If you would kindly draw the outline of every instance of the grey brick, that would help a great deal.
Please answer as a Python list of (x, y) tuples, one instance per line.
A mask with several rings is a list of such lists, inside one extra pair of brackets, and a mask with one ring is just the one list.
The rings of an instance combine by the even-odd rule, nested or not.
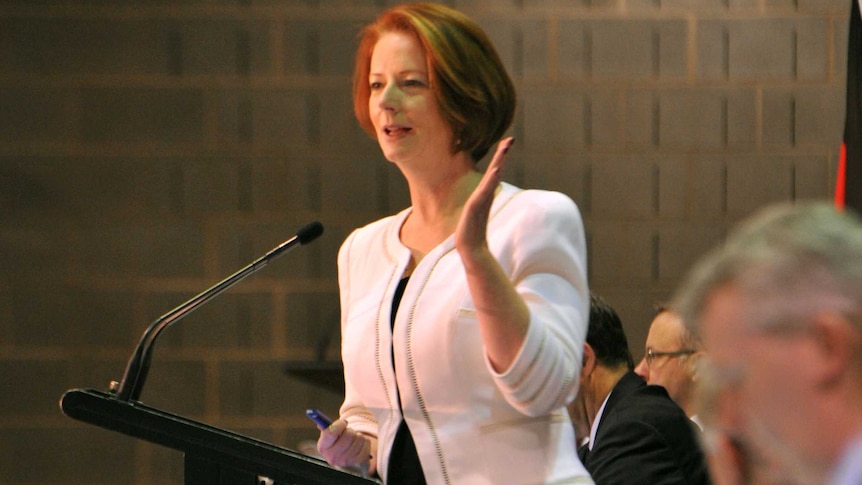
[[(496, 16), (495, 18), (479, 17), (474, 18), (483, 27), (498, 53), (504, 66), (511, 77), (518, 78), (526, 75), (527, 65), (532, 69), (547, 63), (547, 49), (530, 52), (525, 50), (526, 44), (525, 37), (529, 35), (521, 25), (501, 16)], [(535, 20), (533, 25), (540, 27), (546, 24), (541, 20)]]
[(155, 276), (179, 276), (200, 275), (203, 265), (203, 235), (195, 223), (167, 219), (163, 221), (140, 221), (118, 222), (107, 226), (103, 221), (81, 231), (75, 243), (78, 254), (75, 263), (76, 267), (89, 274), (119, 275), (124, 274)]
[(62, 394), (67, 388), (69, 380), (65, 363), (60, 361), (2, 360), (0, 364), (0, 373), (3, 377), (0, 389), (10, 398), (5, 399), (0, 402), (0, 411), (3, 415), (20, 417), (25, 416), (49, 415), (58, 412), (57, 404)]
[(526, 187), (557, 191), (566, 194), (576, 202), (582, 212), (590, 210), (591, 164), (589, 157), (577, 156), (542, 156), (529, 160), (525, 165), (525, 179)]
[(683, 21), (672, 21), (666, 20), (660, 22), (624, 19), (620, 20), (599, 20), (590, 22), (591, 46), (591, 72), (594, 77), (599, 78), (626, 79), (639, 78), (646, 79), (666, 75), (679, 76), (685, 73), (685, 51), (684, 46), (686, 25)]
[(549, 39), (550, 27), (551, 22), (544, 19), (525, 19), (522, 23), (522, 27), (520, 33), (522, 37), (522, 48), (519, 54), (521, 61), (521, 65), (520, 74), (525, 77), (548, 78), (551, 74), (551, 66), (549, 50), (551, 41)]
[(827, 199), (831, 197), (836, 178), (830, 169), (830, 159), (826, 156), (801, 156), (799, 157), (794, 157), (794, 190), (793, 197), (798, 200), (803, 199)]
[(266, 159), (255, 159), (252, 164), (252, 206), (254, 211), (258, 213), (272, 213), (320, 210), (321, 168), (314, 158), (296, 157), (290, 158)]
[(78, 483), (98, 485), (108, 485), (116, 483), (134, 483), (135, 469), (134, 464), (135, 440), (101, 428), (83, 425), (56, 429), (31, 427), (22, 424), (16, 427), (3, 429), (3, 437), (0, 441), (0, 474), (7, 483), (57, 483), (71, 479)]
[(82, 350), (87, 349), (122, 348), (128, 346), (131, 339), (130, 326), (133, 321), (135, 295), (128, 290), (118, 289), (114, 291), (98, 290), (91, 286), (50, 284), (20, 286), (12, 291), (13, 306), (7, 310), (14, 316), (13, 339), (8, 343), (25, 348), (56, 347), (66, 346)]
[(791, 146), (797, 142), (797, 118), (798, 110), (794, 96), (785, 90), (770, 90), (763, 93), (763, 144), (768, 145)]
[[(265, 293), (249, 292), (250, 283), (245, 285), (240, 284), (235, 288), (213, 299), (172, 325), (159, 336), (157, 353), (170, 352), (182, 349), (198, 349), (203, 353), (226, 349), (269, 350), (273, 339), (272, 330), (273, 305), (271, 296)], [(146, 300), (147, 323), (156, 321), (210, 286), (200, 287), (200, 291), (185, 295), (170, 293), (150, 295)], [(142, 325), (140, 329), (141, 335), (146, 327)], [(220, 280), (211, 282), (215, 285)]]
[(701, 20), (696, 23), (695, 29), (696, 65), (696, 72), (699, 79), (715, 80), (720, 79), (727, 79), (729, 75), (729, 29), (723, 21), (713, 20)]
[(619, 79), (628, 81), (632, 79), (648, 79), (660, 77), (680, 77), (686, 74), (686, 58), (687, 26), (683, 20), (655, 20), (625, 19), (589, 20), (560, 20), (558, 45), (560, 74), (565, 77), (582, 78)]
[(138, 455), (146, 454), (149, 459), (145, 462), (139, 458), (138, 476), (140, 477), (146, 473), (151, 483), (179, 484), (184, 482), (184, 454), (176, 450), (161, 446), (142, 442), (138, 444)]
[(309, 74), (350, 76), (352, 74), (354, 53), (358, 46), (357, 41), (359, 30), (365, 22), (361, 20), (343, 20), (335, 18), (327, 18), (323, 20), (309, 19), (288, 20), (284, 26), (284, 48), (285, 56), (284, 65), (286, 73), (290, 75), (302, 75)]
[(518, 140), (518, 146), (528, 150), (537, 150), (542, 153), (559, 154), (573, 153), (578, 151), (584, 144), (587, 131), (585, 127), (590, 113), (586, 108), (583, 95), (579, 93), (562, 91), (529, 93), (522, 96), (523, 109), (522, 114), (524, 126), (524, 138)]
[(679, 281), (691, 268), (694, 263), (708, 251), (720, 243), (725, 236), (726, 228), (721, 224), (696, 222), (694, 223), (661, 228), (659, 238), (659, 276), (661, 280), (670, 282)]
[(176, 359), (167, 352), (154, 349), (152, 364), (145, 385), (141, 391), (141, 401), (152, 407), (193, 419), (201, 420), (206, 410), (207, 384), (207, 378), (206, 363), (199, 360)]
[(74, 97), (69, 90), (63, 89), (9, 86), (0, 90), (0, 124), (3, 128), (0, 132), (0, 142), (22, 142), (37, 141), (46, 142), (70, 139), (74, 134), (71, 121), (69, 108)]
[(32, 221), (19, 221), (9, 218), (10, 224), (0, 227), (0, 266), (4, 267), (4, 272), (9, 279), (20, 278), (37, 275), (64, 273), (75, 260), (75, 252), (73, 247), (67, 242), (73, 239), (74, 231), (70, 230), (68, 225), (58, 224), (51, 227), (44, 227), (44, 223), (36, 223)]
[(283, 361), (259, 361), (257, 362), (227, 362), (220, 367), (220, 391), (221, 414), (227, 416), (285, 417), (296, 416), (303, 416), (306, 409), (314, 407), (322, 409), (337, 410), (341, 403), (342, 395), (289, 375), (285, 371)]
[(164, 74), (168, 72), (169, 58), (167, 42), (168, 37), (158, 22), (147, 20), (123, 20), (100, 18), (70, 18), (45, 16), (26, 18), (8, 17), (0, 20), (0, 61), (7, 72), (43, 74), (84, 74), (88, 73), (111, 74)]
[(702, 77), (712, 79), (724, 77), (732, 79), (770, 79), (787, 80), (797, 78), (822, 78), (827, 68), (826, 46), (827, 26), (825, 19), (796, 20), (786, 19), (755, 18), (734, 20), (705, 20), (698, 23), (698, 72)]
[(728, 103), (724, 92), (711, 90), (674, 90), (662, 92), (660, 96), (659, 119), (659, 144), (663, 147), (677, 147), (707, 149), (724, 146), (727, 142)]
[(660, 112), (659, 93), (643, 90), (633, 90), (625, 94), (625, 142), (631, 147), (643, 147), (650, 146), (657, 147), (659, 143), (659, 132)]
[(797, 110), (796, 121), (796, 140), (800, 145), (815, 146), (840, 146), (843, 131), (846, 97), (842, 88), (822, 88), (818, 89), (804, 88), (795, 90), (794, 96)]
[(368, 157), (350, 156), (337, 159), (333, 158), (321, 159), (322, 171), (322, 193), (329, 195), (322, 202), (322, 210), (327, 211), (374, 211), (378, 209), (381, 198), (381, 191), (384, 187), (377, 176), (378, 172), (374, 164), (388, 163), (379, 155), (375, 157)]
[(319, 98), (319, 126), (313, 128), (318, 134), (309, 138), (316, 138), (319, 142), (314, 146), (319, 153), (334, 154), (338, 156), (360, 154), (364, 156), (379, 156), (381, 152), (375, 139), (370, 138), (359, 126), (354, 114), (352, 96), (348, 89), (337, 90), (333, 89), (322, 92)]
[(340, 303), (337, 293), (328, 292), (326, 293), (299, 293), (288, 295), (285, 306), (285, 342), (289, 349), (313, 349), (315, 357), (320, 356), (336, 360), (340, 359)]
[(691, 197), (690, 190), (692, 174), (688, 158), (677, 156), (667, 156), (662, 158), (657, 162), (658, 176), (658, 211), (661, 218), (670, 218), (679, 219), (690, 215)]
[(645, 224), (629, 223), (594, 222), (590, 228), (592, 245), (590, 267), (590, 284), (598, 287), (605, 286), (616, 288), (647, 287), (654, 279), (654, 252), (653, 241), (656, 231)]
[(728, 202), (727, 185), (728, 181), (727, 166), (723, 156), (705, 155), (695, 155), (690, 167), (691, 173), (689, 191), (687, 195), (691, 214), (696, 214), (700, 217), (709, 218), (721, 217), (726, 213)]
[(249, 165), (235, 158), (207, 158), (188, 160), (184, 162), (176, 161), (181, 167), (183, 187), (183, 205), (185, 214), (215, 212), (246, 211), (250, 210), (251, 184), (251, 177)]
[(564, 79), (570, 78), (579, 79), (588, 78), (591, 74), (592, 58), (592, 31), (589, 22), (578, 20), (560, 19), (557, 45), (559, 74)]
[[(679, 89), (662, 91), (658, 95), (658, 108), (652, 106), (659, 125), (658, 143), (663, 147), (684, 147), (698, 149), (712, 149), (729, 146), (740, 147), (753, 147), (756, 142), (756, 100), (754, 91), (742, 89), (729, 91), (705, 89)], [(642, 109), (647, 109), (645, 102), (641, 102)], [(646, 118), (646, 112), (640, 116)]]
[(800, 20), (796, 25), (796, 44), (797, 54), (795, 64), (797, 79), (806, 80), (826, 81), (829, 75), (829, 64), (831, 33), (829, 18), (816, 18), (812, 19)]
[[(219, 228), (217, 232), (210, 233), (209, 238), (216, 246), (217, 261), (212, 266), (217, 268), (220, 275), (231, 274), (260, 257), (283, 242), (294, 236), (299, 229), (316, 218), (315, 214), (298, 211), (288, 217), (283, 214), (278, 218), (258, 223), (253, 221), (241, 222), (237, 221)], [(330, 276), (319, 271), (320, 261), (320, 246), (316, 239), (313, 245), (294, 248), (281, 256), (259, 272), (255, 279), (260, 280)], [(288, 208), (281, 211), (288, 212)], [(329, 235), (325, 229), (324, 234)]]
[(738, 89), (729, 89), (722, 94), (725, 98), (722, 102), (726, 105), (722, 108), (726, 113), (726, 125), (724, 129), (726, 133), (726, 141), (728, 148), (737, 149), (752, 149), (758, 142), (758, 108), (757, 93), (754, 89), (743, 87)]
[(843, 91), (818, 89), (796, 89), (791, 91), (783, 89), (766, 90), (763, 95), (763, 140), (765, 144), (784, 146), (828, 144), (835, 146), (840, 145), (844, 119)]
[(164, 22), (162, 29), (167, 31), (161, 35), (168, 39), (166, 48), (172, 58), (171, 74), (193, 75), (208, 74), (230, 74), (245, 75), (253, 73), (265, 73), (271, 70), (271, 60), (269, 50), (269, 23), (262, 21), (244, 21), (240, 19), (197, 19), (185, 21)]
[(592, 196), (591, 207), (593, 216), (615, 220), (636, 218), (640, 219), (649, 218), (656, 215), (657, 203), (655, 199), (656, 167), (655, 162), (651, 157), (627, 155), (622, 157), (614, 157), (595, 160), (592, 167)]
[(625, 118), (623, 94), (616, 91), (606, 91), (592, 90), (586, 94), (584, 110), (585, 110), (585, 126), (584, 141), (587, 146), (597, 149), (605, 149), (613, 151), (618, 151), (624, 139), (624, 122)]
[(166, 143), (189, 142), (201, 142), (203, 135), (203, 95), (198, 89), (147, 89), (102, 88), (104, 89), (84, 89), (81, 96), (81, 137), (86, 142), (155, 142)]
[(320, 128), (312, 124), (315, 119), (319, 120), (317, 98), (314, 92), (305, 90), (256, 90), (250, 92), (249, 97), (252, 113), (252, 138), (254, 147), (271, 150), (275, 149), (289, 152), (309, 147), (313, 141), (309, 133)]
[(728, 158), (728, 210), (731, 214), (744, 216), (766, 205), (776, 202), (790, 200), (793, 192), (792, 167), (792, 162), (784, 157), (767, 157), (736, 156)]
[(122, 218), (155, 214), (168, 215), (182, 212), (188, 204), (183, 196), (182, 183), (185, 178), (182, 171), (183, 160), (142, 159), (92, 156), (88, 157), (0, 157), (0, 194), (5, 209), (18, 215), (25, 214), (48, 216), (65, 216), (103, 221), (111, 217)]
[(535, 8), (558, 7), (584, 8), (589, 7), (601, 9), (612, 8), (618, 6), (621, 0), (531, 0), (529, 3), (525, 2), (525, 7)]
[(840, 0), (768, 0), (767, 6), (775, 5), (780, 7), (791, 6), (795, 6), (799, 12), (845, 12), (849, 13), (850, 7), (847, 2)]

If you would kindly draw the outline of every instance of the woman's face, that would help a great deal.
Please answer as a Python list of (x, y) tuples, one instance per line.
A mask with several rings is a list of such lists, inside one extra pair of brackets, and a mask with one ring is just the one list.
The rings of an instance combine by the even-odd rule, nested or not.
[(369, 113), (379, 144), (386, 159), (395, 163), (422, 158), (436, 160), (449, 155), (453, 142), (452, 131), (442, 114), (430, 84), (430, 79), (422, 46), (414, 36), (403, 32), (389, 32), (382, 35), (374, 47), (370, 61), (369, 84), (370, 88)]

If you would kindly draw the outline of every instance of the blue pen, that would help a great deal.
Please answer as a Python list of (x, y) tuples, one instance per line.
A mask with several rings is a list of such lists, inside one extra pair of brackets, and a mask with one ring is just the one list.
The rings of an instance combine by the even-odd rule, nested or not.
[(328, 428), (332, 424), (332, 420), (319, 410), (315, 409), (307, 409), (306, 412), (306, 416), (317, 424), (318, 427), (322, 430)]

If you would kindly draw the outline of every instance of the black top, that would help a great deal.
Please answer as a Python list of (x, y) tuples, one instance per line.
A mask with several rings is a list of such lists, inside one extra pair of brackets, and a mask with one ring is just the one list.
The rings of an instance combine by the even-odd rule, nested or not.
[(710, 483), (706, 461), (699, 443), (699, 432), (684, 412), (669, 396), (663, 386), (647, 385), (643, 379), (632, 372), (627, 372), (612, 390), (600, 420), (592, 450), (588, 451), (583, 458), (584, 465), (598, 485), (706, 485)]
[[(390, 453), (387, 477), (387, 483), (394, 485), (425, 485), (426, 483), (413, 439), (406, 422), (402, 419), (394, 439)], [(405, 277), (399, 283), (394, 295), (391, 314), (391, 327), (394, 331), (395, 316), (408, 281), (409, 277)], [(399, 390), (399, 409), (401, 404)]]

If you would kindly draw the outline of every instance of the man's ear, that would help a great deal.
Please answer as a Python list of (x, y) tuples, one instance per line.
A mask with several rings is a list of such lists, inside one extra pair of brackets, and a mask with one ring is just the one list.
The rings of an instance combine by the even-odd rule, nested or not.
[(584, 343), (583, 362), (581, 373), (581, 379), (582, 383), (587, 377), (591, 376), (597, 364), (595, 352), (592, 348), (588, 343)]
[(700, 379), (698, 370), (701, 365), (700, 360), (706, 356), (705, 350), (698, 350), (693, 354), (689, 356), (687, 364), (689, 368), (689, 374), (691, 375), (691, 379), (693, 383), (698, 383)]
[(862, 333), (843, 315), (833, 312), (819, 312), (812, 317), (812, 337), (814, 344), (813, 355), (816, 359), (812, 362), (814, 375), (820, 385), (824, 387), (830, 387), (847, 378), (847, 373), (853, 371), (862, 351)]

